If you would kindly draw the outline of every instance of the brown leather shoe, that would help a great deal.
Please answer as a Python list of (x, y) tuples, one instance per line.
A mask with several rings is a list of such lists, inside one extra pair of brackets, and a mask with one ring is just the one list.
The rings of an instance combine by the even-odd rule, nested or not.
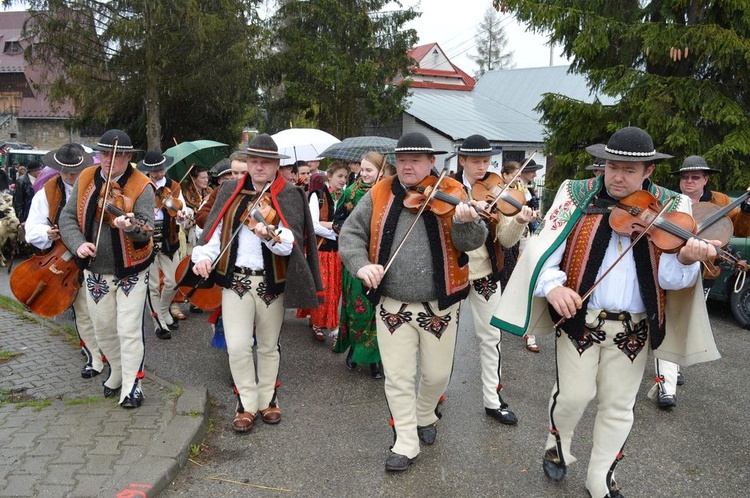
[(312, 331), (313, 338), (318, 341), (322, 342), (326, 340), (326, 338), (325, 329), (324, 329), (320, 327), (313, 326)]
[(536, 343), (534, 335), (525, 335), (524, 337), (526, 345), (526, 349), (532, 352), (537, 353), (541, 351)]
[(254, 415), (248, 412), (237, 412), (232, 425), (233, 429), (237, 432), (248, 432), (253, 428), (255, 419), (257, 414)]
[(261, 411), (262, 419), (264, 423), (271, 424), (278, 424), (281, 420), (281, 413), (279, 408), (271, 406), (267, 408), (262, 410)]

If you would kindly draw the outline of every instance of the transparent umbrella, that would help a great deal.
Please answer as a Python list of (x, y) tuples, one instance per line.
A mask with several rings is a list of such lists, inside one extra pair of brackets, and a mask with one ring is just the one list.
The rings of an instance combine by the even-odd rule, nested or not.
[(321, 130), (308, 128), (291, 128), (272, 135), (279, 149), (279, 153), (290, 156), (290, 158), (281, 161), (281, 164), (291, 164), (298, 160), (312, 160), (320, 156), (323, 151), (331, 145), (339, 142), (339, 139)]

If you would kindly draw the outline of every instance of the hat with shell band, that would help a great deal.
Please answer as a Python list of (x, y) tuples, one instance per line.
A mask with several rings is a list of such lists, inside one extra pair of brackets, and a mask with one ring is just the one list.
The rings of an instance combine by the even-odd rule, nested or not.
[(465, 138), (463, 142), (457, 151), (457, 155), (464, 156), (488, 157), (490, 156), (500, 154), (502, 150), (493, 148), (485, 137), (481, 135), (476, 134)]
[(130, 137), (123, 130), (112, 129), (105, 132), (96, 144), (92, 148), (99, 151), (106, 152), (112, 151), (115, 145), (115, 140), (117, 143), (117, 153), (128, 152), (135, 152), (139, 150), (133, 147)]
[(631, 126), (622, 128), (614, 133), (606, 144), (597, 144), (586, 147), (586, 151), (595, 157), (606, 160), (630, 162), (641, 162), (650, 163), (657, 160), (672, 158), (673, 156), (657, 152), (654, 146), (653, 141), (649, 134), (640, 128)]
[(417, 132), (410, 132), (401, 136), (392, 152), (396, 154), (426, 154), (431, 155), (446, 154), (446, 151), (442, 151), (434, 150), (430, 141), (424, 134)]
[(672, 171), (670, 175), (680, 175), (683, 173), (688, 172), (699, 171), (708, 174), (719, 174), (723, 171), (716, 169), (710, 168), (703, 157), (696, 155), (686, 157), (680, 169), (676, 171)]
[(44, 165), (64, 173), (80, 173), (84, 169), (93, 165), (94, 161), (92, 155), (86, 152), (80, 144), (74, 143), (68, 143), (55, 150), (46, 153), (43, 159)]
[(605, 170), (605, 165), (606, 161), (602, 159), (596, 159), (593, 164), (589, 165), (585, 167), (585, 170), (590, 171), (601, 171)]
[(148, 151), (145, 156), (137, 165), (137, 169), (143, 172), (156, 171), (167, 169), (172, 165), (174, 158), (164, 155), (158, 151)]

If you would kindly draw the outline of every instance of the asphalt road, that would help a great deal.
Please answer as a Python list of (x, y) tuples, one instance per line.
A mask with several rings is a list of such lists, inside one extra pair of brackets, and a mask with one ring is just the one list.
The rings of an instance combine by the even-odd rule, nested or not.
[[(221, 496), (429, 496), (572, 497), (585, 496), (585, 470), (591, 445), (594, 404), (585, 413), (573, 442), (573, 452), (580, 460), (570, 467), (566, 479), (559, 485), (547, 482), (540, 467), (547, 427), (547, 401), (554, 382), (553, 336), (538, 337), (541, 354), (526, 352), (521, 339), (506, 334), (503, 344), (505, 398), (521, 420), (516, 427), (502, 426), (484, 414), (479, 381), (478, 349), (468, 310), (462, 316), (453, 377), (447, 392), (436, 445), (423, 448), (417, 463), (401, 474), (385, 473), (383, 464), (392, 440), (382, 382), (369, 378), (369, 370), (347, 371), (343, 356), (331, 352), (327, 345), (313, 341), (308, 326), (288, 311), (283, 329), (279, 398), (284, 420), (277, 426), (260, 424), (248, 434), (235, 434), (231, 428), (235, 398), (231, 392), (226, 353), (210, 346), (212, 336), (204, 314), (189, 314), (171, 341), (158, 341), (148, 324), (146, 369), (178, 384), (207, 386), (213, 400), (212, 430), (200, 450), (163, 495), (169, 497)], [(721, 303), (709, 304), (716, 341), (723, 356), (721, 360), (684, 369), (686, 384), (678, 389), (677, 408), (663, 412), (646, 395), (653, 378), (653, 362), (649, 363), (636, 407), (636, 421), (626, 449), (626, 458), (618, 465), (617, 480), (626, 496), (688, 496), (719, 497), (744, 496), (750, 483), (750, 472), (745, 465), (750, 449), (745, 415), (750, 409), (748, 358), (750, 354), (750, 332), (737, 326)], [(8, 295), (6, 274), (2, 271), (0, 290)]]

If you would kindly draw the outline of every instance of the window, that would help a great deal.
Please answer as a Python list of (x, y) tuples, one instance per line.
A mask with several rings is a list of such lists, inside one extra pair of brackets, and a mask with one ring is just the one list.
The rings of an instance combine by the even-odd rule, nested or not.
[(17, 41), (7, 41), (9, 42), (5, 42), (4, 49), (3, 53), (7, 53), (14, 54), (20, 53), (23, 51), (21, 46), (19, 42)]

